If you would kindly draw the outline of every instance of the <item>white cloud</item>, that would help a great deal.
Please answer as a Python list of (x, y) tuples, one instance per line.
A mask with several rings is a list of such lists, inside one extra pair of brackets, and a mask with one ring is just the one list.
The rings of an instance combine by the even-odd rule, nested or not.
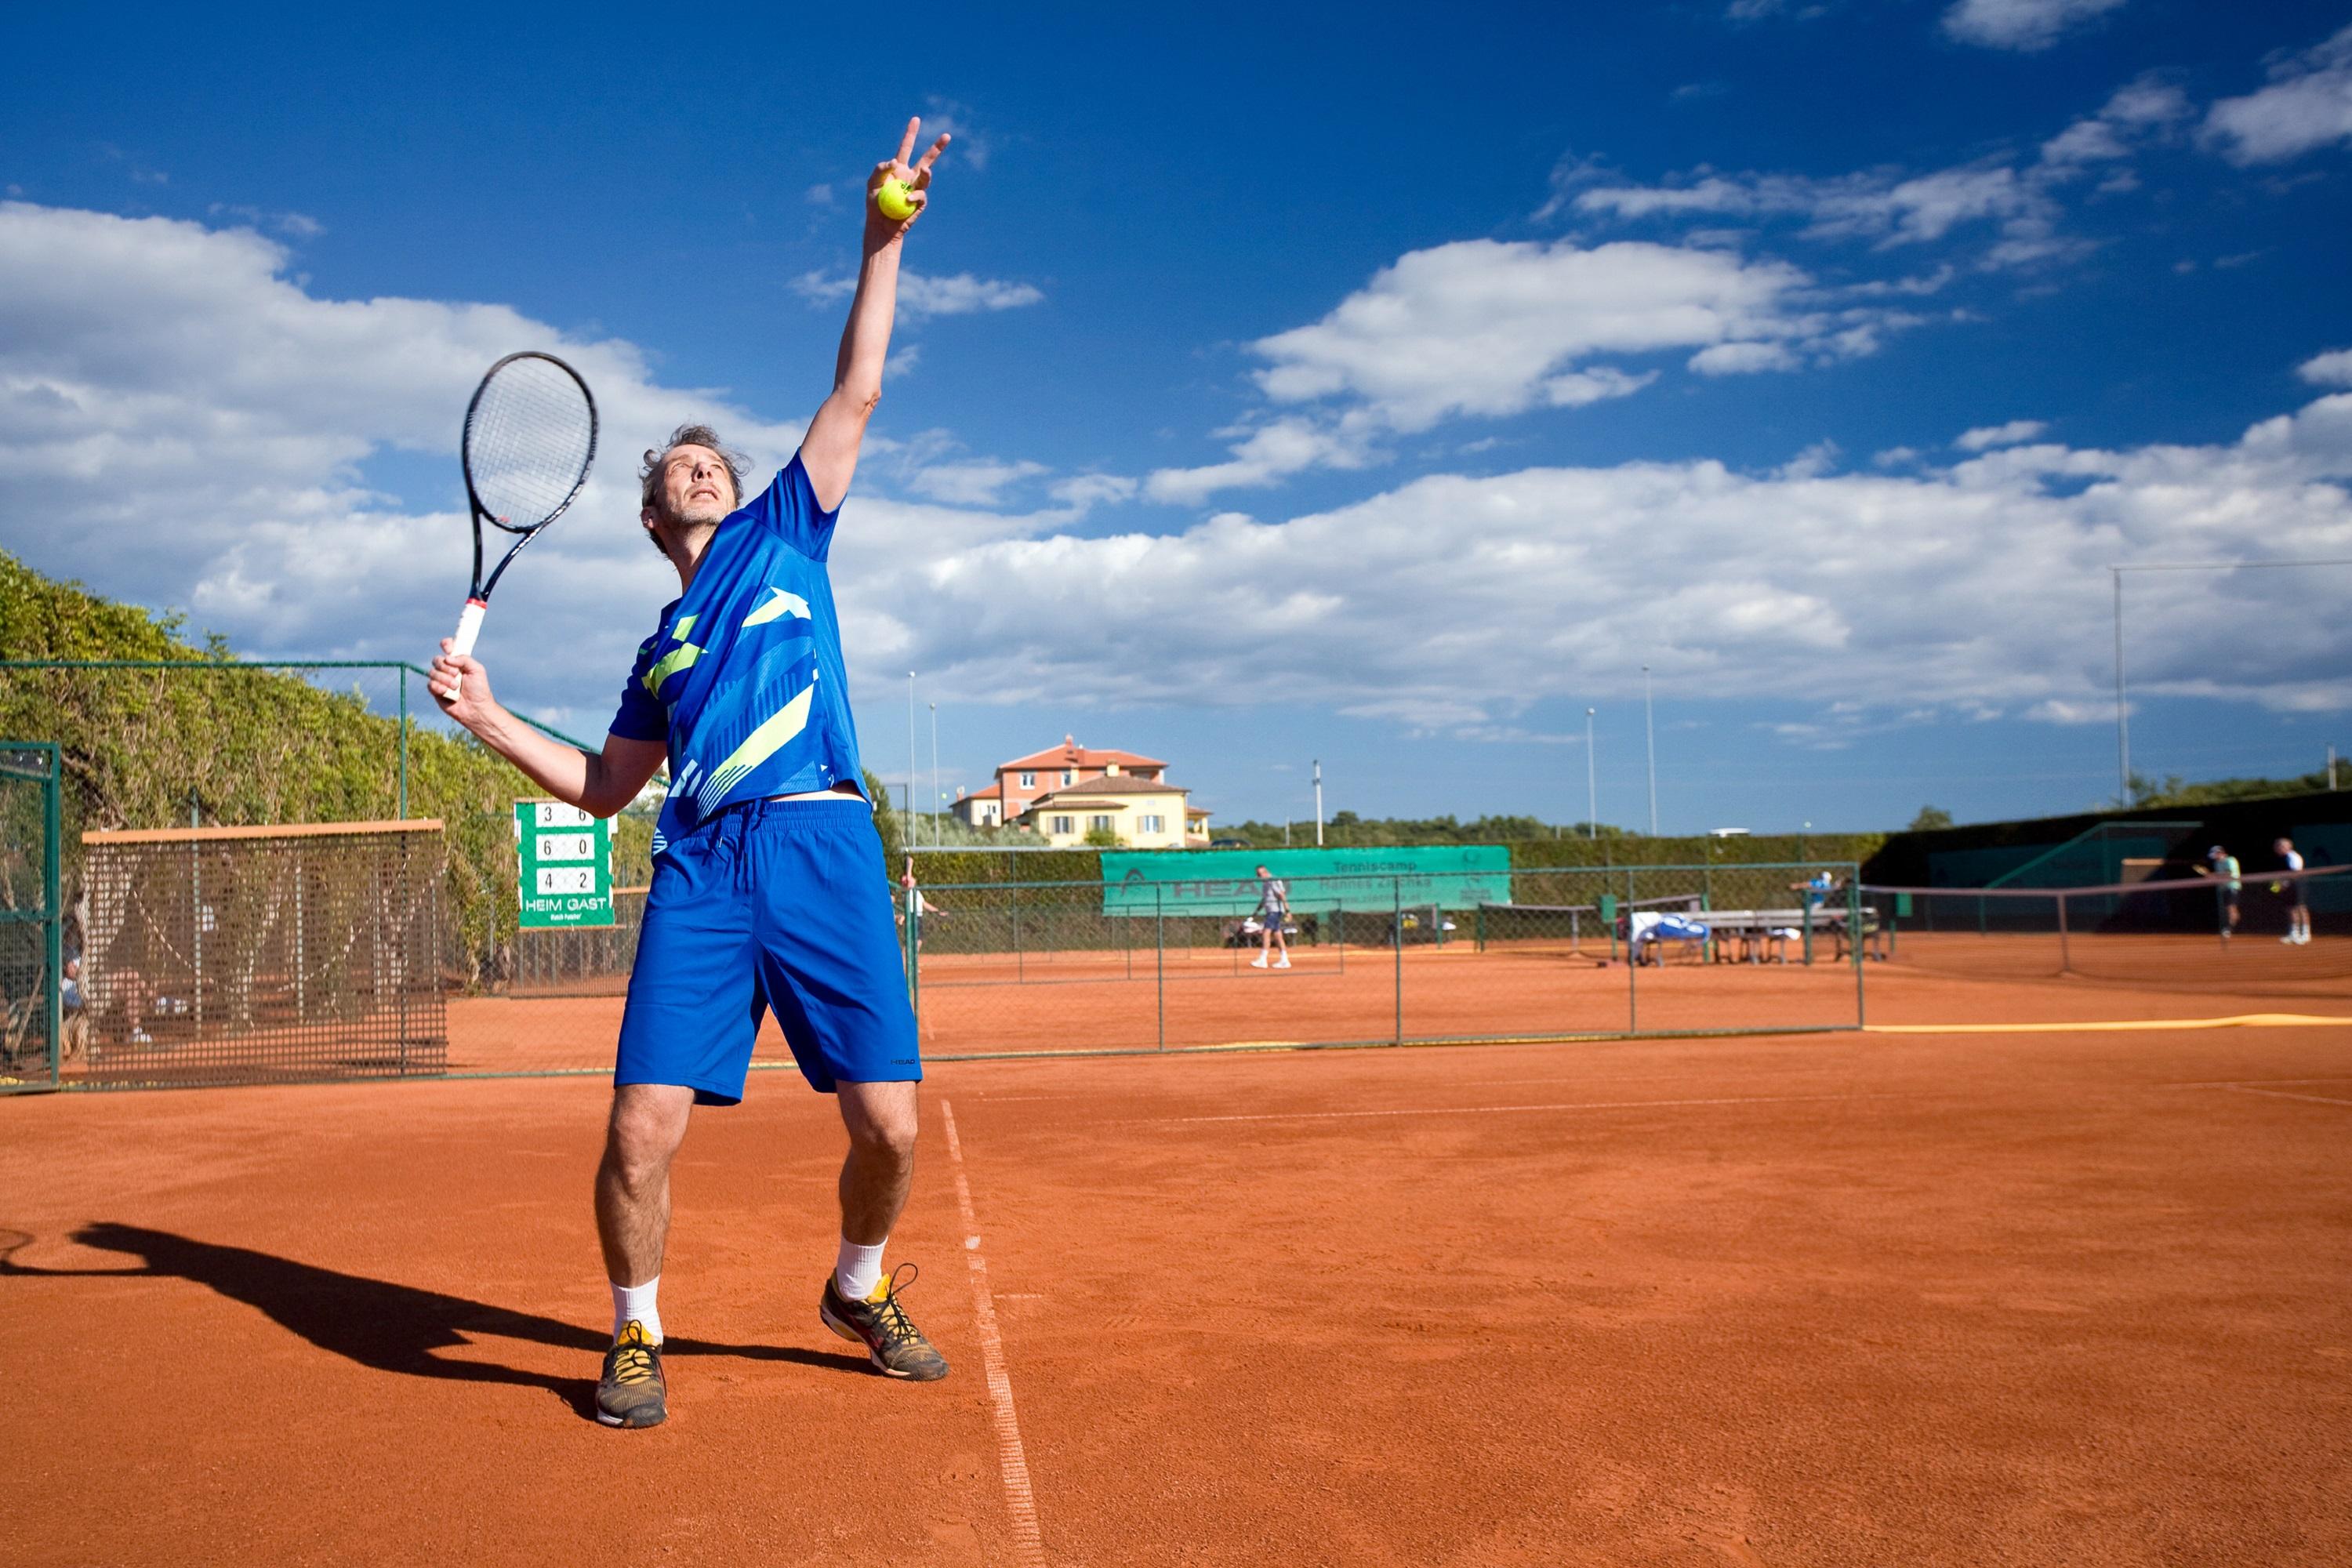
[[(1899, 475), (1829, 473), (1830, 452), (1811, 452), (1775, 476), (1743, 476), (1709, 461), (1522, 470), (1485, 479), (1435, 474), (1342, 509), (1271, 522), (1227, 513), (1176, 534), (1086, 539), (1029, 533), (903, 564), (886, 552), (844, 599), (919, 606), (905, 635), (918, 662), (975, 700), (1054, 699), (1110, 707), (1159, 700), (1171, 680), (1212, 700), (1253, 701), (1251, 673), (1269, 645), (1288, 651), (1284, 698), (1430, 729), (1510, 724), (1530, 700), (1639, 689), (1639, 665), (1652, 664), (1662, 692), (1852, 704), (1875, 713), (2064, 710), (2102, 704), (2111, 677), (2106, 564), (2118, 559), (2265, 552), (2324, 554), (2352, 552), (2352, 395), (2256, 425), (2234, 444), (2104, 451), (2048, 445), (1992, 449), (1953, 467)], [(2352, 627), (2333, 613), (2341, 584), (2216, 579), (2134, 584), (2154, 635), (2135, 656), (2139, 689), (2251, 700), (2281, 709), (2352, 707)], [(1028, 628), (1083, 623), (1080, 643), (1040, 641)], [(2245, 637), (2254, 616), (2276, 636)]]
[(2069, 29), (2120, 8), (2126, 0), (1958, 0), (1943, 14), (1942, 26), (1947, 34), (1959, 41), (1989, 47), (2031, 52), (2050, 47)]
[(954, 160), (969, 165), (975, 172), (985, 171), (994, 148), (993, 138), (975, 128), (971, 109), (950, 99), (930, 94), (926, 100), (928, 111), (924, 117), (918, 153), (941, 132), (953, 137), (949, 153), (943, 156), (942, 168), (947, 168), (946, 160)]
[(1595, 357), (1799, 334), (1790, 299), (1810, 281), (1801, 270), (1780, 262), (1747, 262), (1733, 255), (1622, 241), (1592, 247), (1481, 239), (1452, 243), (1404, 255), (1317, 322), (1259, 341), (1253, 348), (1273, 363), (1256, 376), (1261, 389), (1278, 405), (1348, 398), (1382, 428), (1416, 432), (1452, 416), (1508, 416), (1545, 403), (1576, 403), (1632, 389), (1618, 379), (1568, 375), (1577, 362)]
[(2154, 75), (2145, 76), (2117, 90), (2096, 114), (2077, 120), (2064, 131), (2042, 145), (2042, 163), (2053, 168), (2120, 159), (2131, 155), (2148, 135), (2160, 133), (2189, 117), (2192, 111), (2187, 97), (2178, 87)]
[(2297, 367), (2297, 374), (2304, 380), (2311, 384), (2352, 386), (2352, 348), (2322, 353), (2305, 362)]
[[(1538, 218), (1567, 206), (1589, 216), (1628, 221), (1674, 221), (1720, 216), (1756, 220), (1802, 219), (1801, 237), (1814, 241), (1864, 240), (1879, 251), (1955, 242), (1985, 228), (1993, 236), (1979, 260), (1984, 268), (2021, 268), (2080, 258), (2095, 247), (2059, 231), (2065, 211), (2059, 195), (2092, 164), (2106, 165), (2102, 194), (2129, 189), (2136, 178), (2120, 162), (2177, 134), (2192, 110), (2178, 86), (2150, 73), (2118, 89), (2097, 112), (2076, 120), (2027, 160), (2005, 153), (1940, 170), (1914, 173), (1888, 166), (1832, 176), (1723, 171), (1704, 167), (1658, 184), (1630, 184), (1604, 174), (1591, 158), (1553, 170), (1551, 196)], [(1922, 279), (1866, 280), (1844, 287), (1850, 298), (1933, 292), (1950, 280), (1953, 269), (1946, 264)]]
[[(978, 278), (969, 273), (940, 277), (907, 270), (900, 272), (898, 316), (910, 320), (1013, 309), (1042, 302), (1045, 294), (1033, 285)], [(850, 299), (856, 287), (856, 275), (810, 271), (792, 280), (791, 287), (814, 305), (829, 305)]]
[(2222, 100), (2211, 106), (2202, 128), (2203, 138), (2232, 162), (2243, 165), (2283, 161), (2352, 137), (2352, 26), (2348, 26), (2317, 46), (2282, 61), (2272, 69), (2272, 84), (2250, 95)]
[(980, 459), (927, 464), (916, 468), (905, 480), (907, 488), (927, 499), (952, 505), (977, 507), (995, 507), (1006, 488), (1050, 471), (1044, 465), (1024, 460)]
[(1954, 445), (1962, 449), (1974, 452), (2031, 441), (2043, 433), (2048, 427), (2045, 421), (2017, 419), (2000, 425), (1970, 428), (1955, 440)]
[(1191, 505), (1221, 489), (1265, 487), (1298, 472), (1319, 466), (1349, 468), (1364, 468), (1372, 458), (1361, 437), (1336, 434), (1303, 418), (1282, 418), (1255, 428), (1233, 447), (1230, 461), (1190, 468), (1162, 468), (1148, 476), (1143, 492), (1154, 500)]
[[(1032, 476), (1064, 509), (1014, 513), (858, 491), (846, 507), (833, 557), (848, 658), (880, 699), (890, 672), (924, 668), (945, 699), (1099, 705), (1261, 700), (1270, 656), (1286, 670), (1279, 698), (1430, 727), (1515, 726), (1533, 701), (1634, 690), (1646, 662), (1662, 694), (1967, 714), (2102, 701), (2110, 676), (2105, 566), (2116, 560), (2352, 553), (2352, 393), (2259, 423), (2231, 444), (2095, 450), (2049, 444), (1992, 447), (1948, 468), (1833, 474), (1820, 453), (1776, 474), (1741, 474), (1707, 459), (1423, 477), (1346, 508), (1268, 521), (1223, 513), (1173, 534), (1077, 535), (1075, 510), (1129, 492), (1118, 475)], [(606, 720), (620, 671), (674, 581), (636, 533), (630, 453), (683, 417), (711, 418), (766, 465), (787, 453), (799, 432), (705, 393), (657, 386), (628, 343), (580, 342), (496, 304), (319, 299), (285, 276), (286, 253), (253, 233), (17, 205), (0, 206), (0, 545), (119, 598), (182, 608), (254, 652), (417, 658), (446, 629), (462, 590), (467, 535), (449, 460), (457, 410), (488, 361), (520, 344), (554, 345), (585, 371), (604, 405), (609, 458), (583, 500), (500, 587), (482, 646), (507, 699), (590, 735)], [(2352, 632), (2324, 574), (2249, 574), (2133, 584), (2149, 637), (2133, 649), (2137, 689), (2251, 700), (2284, 710), (2352, 709)], [(901, 454), (946, 452), (939, 439), (909, 438)]]
[(1687, 363), (1689, 369), (1703, 374), (1720, 375), (1796, 369), (1801, 363), (1785, 344), (1774, 342), (1739, 342), (1716, 345), (1694, 354)]
[(1833, 362), (1874, 353), (1885, 331), (1919, 323), (1920, 318), (1875, 306), (1829, 305), (1845, 290), (1822, 291), (1797, 267), (1715, 249), (1622, 241), (1595, 246), (1471, 240), (1407, 253), (1314, 323), (1256, 341), (1251, 350), (1270, 363), (1254, 377), (1273, 409), (1221, 434), (1234, 440), (1226, 461), (1153, 472), (1144, 489), (1153, 500), (1189, 504), (1223, 489), (1266, 486), (1314, 467), (1361, 468), (1382, 458), (1379, 441), (1462, 417), (1505, 417), (1539, 407), (1575, 407), (1633, 395), (1658, 379), (1659, 370), (1612, 362), (1663, 351), (1696, 350), (1688, 364), (1701, 374), (1722, 374)]

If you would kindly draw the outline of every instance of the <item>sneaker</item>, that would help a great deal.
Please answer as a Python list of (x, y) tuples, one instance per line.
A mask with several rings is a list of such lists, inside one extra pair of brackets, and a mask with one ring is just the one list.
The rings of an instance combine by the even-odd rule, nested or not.
[(628, 1428), (650, 1427), (666, 1419), (666, 1384), (661, 1363), (661, 1345), (649, 1337), (641, 1323), (633, 1320), (625, 1324), (605, 1358), (596, 1394), (596, 1417), (603, 1425)]
[(1263, 954), (1260, 958), (1250, 961), (1250, 967), (1264, 969), (1268, 967), (1268, 962)]
[(154, 1037), (142, 1027), (132, 1027), (128, 1036), (128, 1043), (134, 1045), (152, 1045)]
[(910, 1285), (919, 1272), (908, 1262), (879, 1282), (863, 1301), (851, 1301), (840, 1293), (835, 1275), (828, 1274), (820, 1299), (820, 1320), (840, 1337), (864, 1343), (875, 1366), (887, 1375), (916, 1382), (936, 1381), (948, 1375), (949, 1363), (910, 1322), (899, 1303), (901, 1273)]
[(1273, 968), (1277, 969), (1287, 970), (1293, 966), (1286, 956), (1272, 965)]

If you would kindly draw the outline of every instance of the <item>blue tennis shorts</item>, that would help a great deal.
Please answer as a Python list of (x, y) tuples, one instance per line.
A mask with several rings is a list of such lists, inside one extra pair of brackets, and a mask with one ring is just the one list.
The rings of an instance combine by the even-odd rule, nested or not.
[(756, 801), (723, 810), (665, 849), (654, 870), (619, 1038), (614, 1082), (690, 1086), (699, 1104), (740, 1103), (761, 1017), (772, 1010), (804, 1078), (819, 1092), (833, 1092), (837, 1082), (913, 1081), (922, 1077), (915, 1025), (878, 837), (862, 801)]

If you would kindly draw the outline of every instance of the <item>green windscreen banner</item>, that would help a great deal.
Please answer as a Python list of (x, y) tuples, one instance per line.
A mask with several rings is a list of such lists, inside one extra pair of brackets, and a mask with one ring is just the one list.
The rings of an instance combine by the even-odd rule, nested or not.
[(1501, 846), (1465, 846), (1158, 852), (1103, 852), (1100, 858), (1107, 916), (1244, 915), (1257, 909), (1263, 887), (1255, 868), (1262, 865), (1287, 885), (1289, 909), (1299, 913), (1436, 905), (1456, 910), (1510, 900), (1508, 849)]

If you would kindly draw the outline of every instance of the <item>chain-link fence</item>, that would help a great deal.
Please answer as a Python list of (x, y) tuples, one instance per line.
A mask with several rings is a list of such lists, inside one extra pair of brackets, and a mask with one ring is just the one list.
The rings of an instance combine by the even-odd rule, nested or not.
[(1873, 905), (1885, 910), (1891, 956), (1905, 968), (1958, 978), (2005, 981), (2074, 978), (2148, 989), (2254, 995), (2352, 994), (2352, 868), (2158, 879), (2086, 887), (1950, 889), (1873, 887), (1864, 889)]
[(59, 757), (56, 746), (38, 742), (0, 742), (0, 1090), (54, 1086), (79, 1003), (67, 948), (61, 882)]
[(445, 851), (439, 822), (425, 820), (259, 828), (173, 829), (85, 834), (80, 951), (81, 1040), (60, 1071), (63, 1081), (94, 1088), (436, 1076), (448, 1065), (440, 925)]
[(1689, 1031), (1853, 1028), (1862, 1020), (1861, 956), (1876, 937), (1876, 915), (1857, 899), (1853, 864), (1554, 869), (1483, 874), (1433, 902), (1424, 879), (1364, 877), (1289, 879), (1283, 913), (1205, 896), (1181, 883), (971, 884), (923, 889), (914, 946), (916, 994), (925, 1050), (929, 1056), (1482, 1039)]

